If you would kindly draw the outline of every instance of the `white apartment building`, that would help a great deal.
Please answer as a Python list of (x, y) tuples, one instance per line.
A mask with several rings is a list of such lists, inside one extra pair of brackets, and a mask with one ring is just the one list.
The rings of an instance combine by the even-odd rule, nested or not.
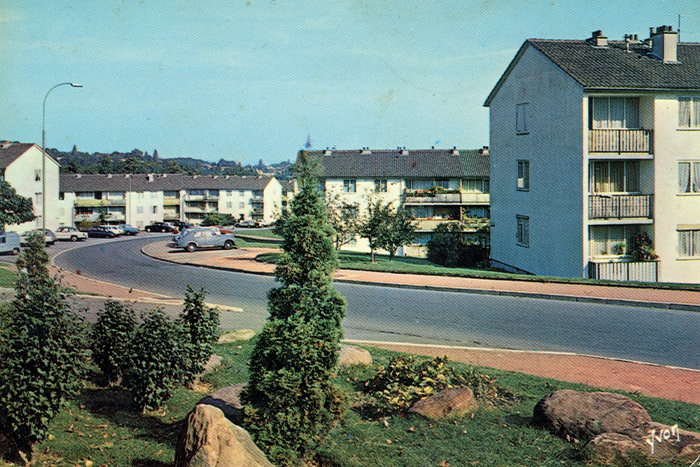
[[(370, 199), (392, 204), (395, 208), (402, 205), (410, 211), (417, 224), (417, 238), (413, 245), (405, 247), (401, 253), (420, 257), (426, 254), (425, 246), (437, 226), (441, 223), (480, 219), (482, 223), (488, 223), (490, 195), (489, 174), (489, 148), (477, 150), (442, 149), (408, 150), (399, 148), (395, 150), (338, 150), (310, 151), (311, 155), (319, 157), (321, 164), (320, 185), (326, 199), (335, 199), (356, 206), (356, 215), (360, 218), (365, 216)], [(358, 236), (342, 249), (365, 252), (370, 251), (368, 241)]]
[[(491, 255), (493, 264), (511, 270), (551, 276), (694, 283), (700, 283), (700, 43), (678, 43), (678, 35), (669, 25), (651, 29), (650, 38), (641, 42), (635, 34), (618, 41), (609, 40), (598, 30), (588, 40), (526, 40), (484, 103), (490, 110), (491, 186)], [(652, 239), (657, 261), (633, 261), (627, 249), (631, 237), (644, 232)]]
[[(43, 203), (46, 202), (46, 220), (45, 224), (47, 229), (54, 229), (60, 225), (61, 210), (58, 203), (59, 181), (59, 164), (47, 154), (45, 162), (46, 180), (43, 180), (42, 165), (42, 159), (43, 153), (40, 146), (32, 143), (24, 143), (5, 141), (0, 141), (0, 180), (5, 180), (13, 187), (18, 194), (33, 201), (34, 213), (36, 217), (34, 221), (16, 225), (5, 226), (7, 231), (21, 232), (42, 227), (43, 223), (42, 215), (44, 210)], [(46, 193), (44, 193), (44, 181), (46, 185)]]
[(126, 223), (141, 229), (155, 221), (182, 221), (198, 224), (210, 213), (230, 214), (238, 219), (272, 222), (276, 219), (283, 204), (283, 186), (273, 176), (214, 176), (170, 174), (65, 174), (60, 176), (60, 198), (65, 214), (61, 219), (61, 223), (67, 225), (77, 224), (84, 219), (96, 221), (103, 212), (110, 223)]

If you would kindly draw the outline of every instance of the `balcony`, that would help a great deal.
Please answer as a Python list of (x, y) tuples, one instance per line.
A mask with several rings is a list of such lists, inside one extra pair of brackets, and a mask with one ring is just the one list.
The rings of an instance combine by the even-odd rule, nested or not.
[(187, 194), (184, 199), (190, 201), (218, 201), (219, 199), (219, 195), (209, 195), (211, 194), (203, 195), (197, 195)]
[(589, 204), (588, 213), (589, 220), (598, 219), (615, 219), (642, 218), (653, 219), (653, 195), (649, 194), (641, 195), (599, 195), (589, 195)]
[(444, 193), (422, 192), (416, 192), (408, 191), (404, 193), (404, 204), (461, 204), (461, 193)]
[(591, 261), (588, 265), (589, 278), (593, 279), (623, 281), (650, 282), (658, 282), (658, 261), (613, 261), (599, 262)]
[(176, 205), (174, 206), (180, 205), (180, 199), (178, 198), (164, 198), (163, 200), (163, 204), (166, 206), (171, 206)]
[(590, 129), (589, 132), (588, 152), (591, 153), (642, 154), (653, 154), (653, 130), (639, 129)]
[(176, 212), (164, 212), (164, 221), (175, 221), (180, 220), (180, 214)]

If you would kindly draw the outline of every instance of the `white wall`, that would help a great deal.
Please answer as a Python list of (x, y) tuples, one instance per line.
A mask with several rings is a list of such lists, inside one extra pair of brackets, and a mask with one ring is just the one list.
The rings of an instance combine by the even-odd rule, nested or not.
[(34, 208), (34, 213), (37, 217), (36, 221), (5, 227), (9, 231), (22, 232), (32, 229), (42, 227), (42, 205), (38, 202), (41, 198), (46, 204), (46, 229), (55, 230), (60, 224), (58, 199), (59, 181), (59, 165), (49, 157), (46, 158), (46, 193), (37, 198), (37, 194), (43, 193), (43, 182), (40, 176), (38, 181), (36, 175), (41, 174), (43, 153), (40, 148), (34, 145), (7, 167), (5, 171), (5, 180), (22, 196), (32, 199)]
[[(560, 69), (532, 47), (528, 47), (490, 105), (491, 215), (493, 225), (491, 231), (491, 258), (499, 262), (534, 274), (568, 277), (583, 277), (586, 261), (583, 256), (583, 242), (584, 236), (583, 217), (586, 206), (584, 192), (586, 180), (583, 165), (583, 145), (584, 109), (582, 88)], [(530, 191), (517, 191), (517, 160), (530, 160)], [(529, 247), (516, 245), (517, 215), (529, 216)], [(528, 134), (516, 134), (516, 105), (528, 103)]]
[[(655, 174), (654, 192), (655, 197), (653, 241), (655, 249), (660, 258), (659, 280), (666, 282), (700, 283), (700, 259), (679, 259), (677, 226), (684, 224), (700, 225), (700, 194), (679, 194), (678, 179), (678, 161), (700, 161), (700, 129), (678, 129), (678, 95), (657, 95), (655, 102), (654, 136), (655, 146), (654, 154)], [(683, 97), (700, 97), (700, 95), (682, 94)]]

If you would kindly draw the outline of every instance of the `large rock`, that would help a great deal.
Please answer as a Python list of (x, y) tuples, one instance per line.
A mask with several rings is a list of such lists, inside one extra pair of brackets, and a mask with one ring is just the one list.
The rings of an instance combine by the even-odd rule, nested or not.
[(445, 389), (434, 395), (416, 402), (408, 411), (419, 414), (427, 418), (434, 420), (446, 418), (459, 418), (476, 409), (478, 405), (470, 388), (466, 387)]
[(656, 461), (668, 462), (677, 461), (683, 464), (692, 464), (700, 455), (700, 434), (679, 429), (675, 426), (668, 426), (653, 422), (643, 424), (633, 429), (626, 430), (622, 433), (606, 433), (596, 436), (586, 447), (594, 461), (605, 463), (609, 463), (628, 458), (634, 453), (644, 455)]
[(355, 346), (345, 345), (341, 345), (338, 363), (339, 366), (349, 366), (361, 364), (370, 366), (373, 362), (371, 354), (366, 350)]
[(229, 421), (219, 409), (208, 405), (200, 404), (188, 415), (176, 447), (175, 467), (273, 467), (260, 450), (256, 446), (247, 432)]
[(616, 394), (599, 392), (591, 393), (586, 393), (569, 390), (561, 390), (549, 394), (536, 405), (533, 416), (533, 424), (547, 429), (557, 435), (566, 439), (580, 439), (589, 440), (603, 433), (621, 433), (647, 423), (651, 423), (651, 418), (643, 407), (627, 397)]
[(241, 391), (247, 386), (247, 382), (238, 384), (222, 388), (214, 392), (200, 400), (199, 404), (209, 405), (220, 409), (228, 420), (235, 424), (239, 425), (243, 415), (243, 406), (240, 399)]

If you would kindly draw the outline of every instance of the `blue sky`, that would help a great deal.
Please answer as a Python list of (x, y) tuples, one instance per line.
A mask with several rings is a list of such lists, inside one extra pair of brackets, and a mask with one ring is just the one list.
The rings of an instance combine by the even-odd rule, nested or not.
[(105, 152), (157, 149), (161, 158), (192, 157), (213, 161), (223, 158), (253, 164), (292, 160), (310, 135), (314, 149), (334, 147), (341, 149), (375, 148), (478, 148), (488, 144), (488, 111), (481, 104), (526, 38), (586, 39), (598, 28), (611, 39), (621, 39), (628, 33), (647, 39), (650, 27), (672, 25), (676, 30), (681, 13), (681, 41), (700, 42), (700, 3), (696, 0), (553, 1), (511, 0), (374, 0), (247, 0), (141, 0), (0, 0), (0, 139), (41, 144), (42, 104), (47, 91), (57, 83), (78, 82), (85, 88), (60, 87), (51, 92), (46, 107), (47, 146), (66, 151)]

